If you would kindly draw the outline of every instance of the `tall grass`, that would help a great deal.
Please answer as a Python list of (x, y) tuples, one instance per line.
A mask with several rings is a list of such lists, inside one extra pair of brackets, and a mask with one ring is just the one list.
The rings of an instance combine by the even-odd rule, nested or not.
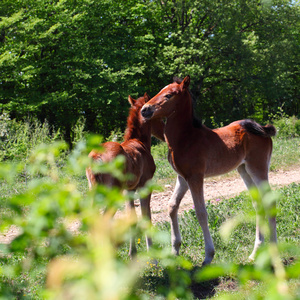
[(273, 139), (273, 150), (270, 169), (271, 171), (275, 171), (281, 169), (286, 169), (293, 168), (300, 165), (300, 137), (290, 138), (285, 139), (279, 138), (277, 138), (277, 137)]

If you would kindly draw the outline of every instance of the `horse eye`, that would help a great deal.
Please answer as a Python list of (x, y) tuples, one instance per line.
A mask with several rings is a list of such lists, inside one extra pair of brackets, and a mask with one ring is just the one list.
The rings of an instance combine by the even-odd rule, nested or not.
[(165, 98), (169, 99), (174, 95), (170, 94), (166, 94), (168, 95), (165, 95)]

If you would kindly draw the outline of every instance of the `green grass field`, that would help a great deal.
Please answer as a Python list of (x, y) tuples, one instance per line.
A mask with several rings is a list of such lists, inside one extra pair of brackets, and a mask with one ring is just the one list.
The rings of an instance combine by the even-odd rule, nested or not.
[[(300, 299), (299, 263), (300, 250), (300, 184), (292, 184), (286, 187), (278, 189), (277, 214), (277, 224), (280, 259), (284, 268), (285, 276), (284, 281), (273, 269), (268, 241), (261, 250), (256, 263), (249, 263), (248, 257), (252, 250), (255, 236), (255, 217), (250, 196), (246, 191), (236, 197), (215, 203), (207, 202), (210, 230), (215, 244), (216, 254), (210, 269), (200, 268), (204, 257), (204, 247), (203, 236), (193, 210), (185, 212), (180, 220), (182, 238), (181, 257), (175, 258), (170, 253), (170, 226), (168, 221), (155, 225), (154, 246), (150, 254), (145, 253), (145, 244), (142, 233), (146, 228), (143, 223), (139, 226), (137, 247), (142, 266), (126, 295), (121, 291), (118, 299), (196, 299), (209, 298), (232, 299)], [(83, 219), (82, 231), (87, 233), (93, 225), (92, 220), (98, 214), (85, 209), (90, 196), (85, 175), (79, 172), (67, 173), (66, 169), (59, 168), (50, 176), (53, 183), (43, 177), (50, 169), (49, 165), (41, 163), (42, 167), (32, 175), (23, 171), (9, 183), (9, 178), (0, 182), (1, 200), (1, 228), (3, 233), (12, 219), (16, 220), (26, 233), (9, 246), (1, 244), (0, 267), (0, 294), (3, 299), (57, 299), (46, 288), (49, 261), (66, 256), (65, 261), (75, 258), (75, 262), (85, 261), (80, 274), (66, 280), (67, 284), (57, 289), (68, 299), (68, 293), (70, 284), (82, 291), (97, 289), (106, 279), (97, 279), (100, 271), (109, 267), (102, 262), (109, 261), (116, 266), (106, 271), (117, 280), (124, 268), (124, 274), (130, 274), (134, 269), (128, 257), (128, 243), (117, 243), (119, 247), (115, 257), (102, 260), (102, 246), (98, 249), (91, 246), (91, 241), (87, 242), (88, 234), (79, 235), (75, 237), (64, 229), (62, 219), (71, 211), (71, 216)], [(271, 166), (271, 170), (295, 168), (300, 163), (299, 138), (287, 140), (274, 139), (274, 152)], [(153, 153), (157, 166), (154, 181), (160, 185), (174, 184), (175, 174), (166, 160), (167, 147), (164, 143), (153, 147)], [(222, 238), (220, 231), (221, 225), (239, 216), (242, 217), (227, 239)], [(287, 298), (272, 295), (277, 289), (276, 284), (285, 284), (288, 291)], [(107, 193), (107, 197), (116, 198), (119, 194)], [(8, 169), (1, 168), (1, 177)], [(80, 299), (79, 291), (77, 296), (69, 299)], [(153, 257), (157, 259), (158, 265), (154, 262)], [(101, 299), (98, 290), (98, 295), (95, 299)], [(125, 234), (124, 241), (129, 237)], [(122, 293), (127, 296), (121, 297)]]

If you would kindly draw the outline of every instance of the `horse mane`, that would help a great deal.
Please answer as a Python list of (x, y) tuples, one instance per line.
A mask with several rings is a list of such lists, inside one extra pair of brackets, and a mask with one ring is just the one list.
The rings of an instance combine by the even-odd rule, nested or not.
[[(191, 97), (192, 101), (192, 123), (195, 128), (199, 128), (203, 127), (203, 124), (202, 119), (195, 115), (195, 109), (197, 104), (196, 99), (191, 92), (189, 88), (188, 91)], [(173, 82), (179, 84), (184, 80), (176, 76), (173, 78)]]
[(129, 139), (140, 138), (141, 136), (141, 132), (140, 127), (141, 119), (139, 115), (142, 107), (145, 103), (145, 102), (141, 100), (145, 97), (141, 97), (136, 100), (134, 106), (131, 106), (127, 120), (127, 127), (125, 132), (124, 139), (125, 141)]

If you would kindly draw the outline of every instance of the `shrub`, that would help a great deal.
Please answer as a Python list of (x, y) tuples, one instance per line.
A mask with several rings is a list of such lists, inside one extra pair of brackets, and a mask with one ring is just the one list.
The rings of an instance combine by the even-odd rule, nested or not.
[(75, 147), (78, 142), (83, 141), (87, 134), (84, 129), (85, 128), (86, 120), (84, 117), (80, 117), (77, 121), (72, 130), (71, 134), (71, 138), (72, 146)]
[(283, 111), (283, 107), (279, 107), (277, 113), (273, 115), (269, 115), (273, 123), (277, 130), (277, 136), (280, 138), (290, 138), (299, 137), (300, 135), (300, 121), (297, 117), (293, 116), (289, 116)]
[(277, 130), (277, 136), (281, 138), (290, 138), (299, 137), (300, 135), (300, 120), (299, 120), (294, 116), (290, 117), (285, 117), (274, 121), (273, 123)]
[[(79, 142), (68, 158), (62, 169), (57, 162), (67, 146), (65, 142), (57, 142), (50, 144), (41, 144), (29, 157), (27, 167), (31, 179), (28, 183), (25, 191), (11, 196), (6, 206), (12, 213), (2, 215), (2, 230), (13, 225), (19, 227), (19, 235), (9, 244), (1, 246), (0, 269), (1, 275), (0, 296), (5, 294), (7, 298), (19, 298), (20, 294), (28, 294), (28, 298), (33, 298), (33, 293), (37, 298), (50, 299), (81, 299), (85, 298), (98, 299), (139, 299), (135, 287), (139, 274), (148, 267), (147, 261), (151, 260), (151, 254), (140, 253), (137, 259), (131, 261), (118, 257), (118, 246), (129, 240), (132, 234), (152, 234), (149, 224), (143, 220), (137, 223), (136, 218), (131, 218), (126, 215), (114, 218), (112, 212), (124, 204), (126, 200), (132, 199), (133, 194), (124, 195), (120, 190), (99, 185), (83, 196), (73, 178), (84, 173), (85, 169), (91, 163), (87, 155), (90, 149), (99, 146), (99, 139), (92, 137), (87, 148), (84, 141)], [(181, 281), (176, 267), (191, 265), (184, 260), (175, 258), (168, 253), (152, 249), (167, 270), (171, 279), (172, 290), (164, 289), (164, 294), (168, 297), (169, 293), (174, 298), (184, 294), (189, 280)], [(9, 163), (0, 165), (0, 177), (11, 184), (15, 183), (17, 174), (23, 171), (25, 163), (21, 161), (17, 164)], [(122, 160), (118, 159), (110, 163), (96, 166), (98, 171), (122, 174)], [(80, 226), (74, 233), (69, 230), (70, 224), (75, 220), (80, 221)], [(31, 288), (31, 284), (35, 283), (37, 271), (41, 274), (40, 287)], [(144, 196), (151, 190), (152, 186), (148, 186), (139, 192)], [(105, 208), (109, 209), (103, 214), (98, 213)]]
[(9, 160), (14, 160), (19, 161), (28, 158), (32, 150), (38, 145), (42, 143), (49, 143), (62, 138), (59, 131), (55, 131), (51, 128), (47, 122), (42, 123), (35, 119), (30, 120), (22, 122), (18, 122), (15, 120), (10, 118), (7, 113), (3, 113), (0, 117), (0, 161)]

